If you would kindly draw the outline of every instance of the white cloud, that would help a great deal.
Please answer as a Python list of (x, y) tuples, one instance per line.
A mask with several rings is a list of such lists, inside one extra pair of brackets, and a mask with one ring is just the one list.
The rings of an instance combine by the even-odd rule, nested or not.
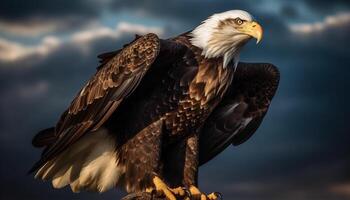
[(18, 36), (23, 37), (38, 37), (46, 35), (51, 33), (60, 31), (65, 30), (70, 30), (74, 28), (87, 26), (97, 21), (92, 20), (88, 20), (75, 17), (65, 17), (63, 21), (62, 17), (61, 19), (49, 18), (44, 19), (40, 18), (34, 17), (30, 18), (20, 21), (12, 21), (0, 20), (0, 32), (10, 35)]
[(128, 33), (132, 32), (141, 33), (153, 32), (162, 35), (163, 33), (163, 29), (158, 27), (148, 27), (138, 24), (132, 24), (124, 22), (120, 22), (122, 23), (119, 23), (116, 29), (120, 31), (122, 33)]
[(65, 39), (52, 36), (45, 36), (38, 44), (34, 45), (27, 45), (12, 41), (0, 38), (0, 61), (5, 62), (13, 62), (24, 59), (29, 58), (32, 56), (38, 56), (43, 58), (57, 50), (61, 47), (66, 44), (72, 44), (77, 47), (84, 52), (88, 51), (91, 43), (96, 40), (104, 38), (111, 38), (116, 39), (120, 38), (123, 34), (145, 34), (151, 32), (161, 35), (163, 34), (163, 29), (159, 27), (150, 27), (142, 25), (136, 24), (132, 24), (125, 22), (121, 22), (114, 28), (98, 25), (91, 26), (81, 31), (76, 32), (65, 38)]
[(306, 34), (319, 33), (332, 29), (336, 28), (340, 28), (344, 26), (349, 26), (350, 24), (350, 12), (346, 12), (342, 13), (339, 13), (334, 15), (328, 16), (322, 21), (311, 23), (304, 23), (290, 24), (289, 27), (292, 32), (300, 34)]
[(0, 61), (8, 62), (12, 62), (18, 60), (24, 59), (28, 57), (37, 55), (40, 56), (45, 56), (47, 55), (56, 49), (61, 45), (61, 40), (55, 37), (51, 36), (46, 36), (48, 37), (44, 37), (40, 43), (36, 45), (25, 45), (15, 42), (3, 39), (0, 38)]
[(116, 39), (126, 34), (142, 34), (151, 33), (149, 32), (155, 33), (159, 35), (163, 35), (163, 29), (159, 27), (150, 27), (138, 24), (133, 24), (125, 22), (121, 22), (114, 28), (100, 26), (98, 25), (89, 29), (75, 33), (71, 36), (71, 42), (72, 42), (79, 45), (78, 46), (82, 49), (81, 50), (85, 52), (89, 50), (89, 45), (92, 41), (104, 38), (111, 38)]
[(30, 21), (23, 23), (17, 23), (4, 21), (0, 21), (0, 31), (10, 34), (18, 35), (20, 36), (33, 37), (42, 35), (57, 30), (59, 26), (59, 24), (52, 21), (44, 21), (39, 23), (39, 21), (35, 20), (34, 21)]

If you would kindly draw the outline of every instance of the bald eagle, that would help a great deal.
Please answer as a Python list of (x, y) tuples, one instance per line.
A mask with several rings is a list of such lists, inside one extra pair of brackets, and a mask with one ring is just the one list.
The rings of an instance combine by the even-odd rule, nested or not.
[(54, 127), (41, 131), (34, 137), (32, 142), (35, 147), (44, 147), (40, 160), (33, 166), (30, 172), (36, 172), (35, 178), (52, 181), (54, 188), (60, 188), (69, 185), (74, 192), (85, 190), (102, 192), (117, 186), (124, 188), (127, 192), (150, 192), (155, 191), (169, 200), (174, 200), (179, 196), (186, 195), (186, 191), (192, 196), (198, 196), (202, 199), (218, 199), (218, 193), (206, 195), (197, 188), (198, 168), (232, 144), (238, 145), (244, 142), (256, 131), (265, 115), (279, 83), (279, 72), (273, 65), (260, 63), (239, 63), (239, 55), (241, 48), (253, 37), (260, 41), (263, 33), (262, 28), (249, 13), (238, 9), (212, 15), (193, 30), (169, 39), (159, 39), (157, 35), (150, 33), (143, 36), (137, 36), (134, 41), (126, 45), (122, 49), (100, 55), (101, 63), (96, 72), (79, 92)]

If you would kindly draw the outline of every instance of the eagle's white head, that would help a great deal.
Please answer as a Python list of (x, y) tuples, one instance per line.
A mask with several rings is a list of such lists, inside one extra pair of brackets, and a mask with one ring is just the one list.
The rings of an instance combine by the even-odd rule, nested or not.
[(248, 40), (252, 38), (256, 38), (258, 43), (262, 38), (263, 32), (262, 28), (258, 23), (254, 21), (252, 16), (248, 12), (240, 10), (232, 10), (226, 12), (215, 14), (211, 16), (197, 27), (191, 32), (191, 43), (196, 46), (203, 50), (202, 54), (207, 58), (223, 57), (223, 67), (225, 67), (232, 61), (236, 67), (239, 59), (239, 53), (242, 47)]

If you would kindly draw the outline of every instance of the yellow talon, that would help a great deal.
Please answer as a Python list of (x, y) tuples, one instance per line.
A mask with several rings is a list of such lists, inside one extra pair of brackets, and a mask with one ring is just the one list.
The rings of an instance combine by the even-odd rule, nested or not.
[(155, 190), (152, 188), (146, 188), (146, 191), (147, 193), (151, 193)]
[(216, 192), (214, 192), (208, 195), (203, 194), (205, 193), (200, 192), (200, 191), (197, 187), (192, 185), (191, 187), (190, 185), (189, 192), (190, 192), (192, 196), (196, 196), (199, 197), (200, 195), (200, 200), (218, 200), (218, 199), (222, 200), (222, 195), (220, 193)]
[(185, 192), (183, 188), (182, 187), (178, 187), (176, 188), (170, 189), (174, 194), (180, 196), (184, 196), (185, 194)]
[(214, 193), (211, 193), (208, 195), (207, 196), (209, 200), (215, 200), (219, 199), (219, 196), (221, 200), (221, 198), (217, 193), (213, 192)]
[(153, 178), (153, 182), (156, 188), (156, 190), (160, 192), (165, 195), (166, 199), (169, 200), (176, 200), (176, 198), (172, 192), (169, 188), (159, 177), (156, 176)]
[(200, 192), (200, 190), (196, 187), (192, 185), (193, 186), (190, 186), (189, 190), (192, 196), (200, 196), (200, 199), (203, 200), (207, 200), (206, 195)]

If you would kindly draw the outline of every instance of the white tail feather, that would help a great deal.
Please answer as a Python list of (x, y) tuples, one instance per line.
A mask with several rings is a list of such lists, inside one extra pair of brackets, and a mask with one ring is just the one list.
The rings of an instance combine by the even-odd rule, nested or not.
[(55, 158), (49, 161), (42, 167), (38, 171), (35, 177), (45, 180), (52, 180), (53, 188), (62, 188), (69, 184), (73, 192), (77, 192), (84, 190), (103, 192), (111, 188), (116, 186), (120, 175), (124, 173), (124, 168), (118, 165), (118, 157), (116, 150), (115, 138), (108, 134), (107, 130), (102, 129), (87, 134)]

